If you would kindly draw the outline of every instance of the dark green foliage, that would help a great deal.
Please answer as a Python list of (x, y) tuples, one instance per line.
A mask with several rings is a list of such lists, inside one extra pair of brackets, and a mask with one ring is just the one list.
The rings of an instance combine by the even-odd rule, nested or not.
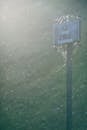
[[(7, 23), (0, 32), (1, 36), (0, 43), (0, 130), (66, 130), (66, 68), (64, 58), (59, 52), (55, 51), (52, 47), (52, 29), (53, 19), (59, 14), (73, 14), (80, 15), (82, 24), (81, 33), (81, 46), (75, 46), (73, 50), (73, 130), (87, 130), (87, 100), (86, 102), (87, 94), (87, 42), (87, 19), (86, 12), (87, 8), (84, 8), (86, 1), (84, 0), (77, 1), (69, 0), (52, 0), (42, 1), (36, 0), (38, 1), (32, 1), (35, 2), (34, 9), (30, 9), (33, 11), (31, 19), (27, 18), (27, 16), (21, 16), (21, 20), (17, 21), (17, 26), (9, 29), (10, 25)], [(26, 0), (25, 5), (29, 4), (27, 0)], [(4, 25), (3, 21), (0, 26)], [(43, 3), (36, 4), (41, 1)], [(37, 16), (34, 18), (35, 14)], [(5, 26), (8, 28), (6, 30)], [(26, 14), (26, 11), (23, 13)], [(26, 33), (24, 30), (25, 27)], [(32, 28), (31, 30), (30, 25)]]

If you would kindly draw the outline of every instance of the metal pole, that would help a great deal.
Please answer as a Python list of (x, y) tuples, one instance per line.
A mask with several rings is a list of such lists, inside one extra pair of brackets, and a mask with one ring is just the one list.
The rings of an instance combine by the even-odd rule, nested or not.
[(74, 44), (71, 43), (69, 44), (67, 44), (67, 65), (66, 63), (67, 67), (67, 79), (66, 83), (67, 87), (67, 92), (66, 99), (67, 97), (66, 102), (67, 102), (66, 105), (67, 109), (66, 107), (66, 129), (68, 130), (72, 130), (72, 45)]

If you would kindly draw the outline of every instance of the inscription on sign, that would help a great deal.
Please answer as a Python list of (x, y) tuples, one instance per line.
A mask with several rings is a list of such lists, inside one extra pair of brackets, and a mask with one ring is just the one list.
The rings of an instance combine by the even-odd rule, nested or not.
[(53, 26), (53, 30), (54, 40), (54, 44), (57, 45), (61, 44), (70, 43), (76, 42), (80, 40), (80, 33), (79, 35), (80, 31), (79, 32), (80, 28), (80, 24), (79, 20), (75, 20), (73, 21), (69, 21), (64, 23), (58, 24), (60, 23), (55, 23)]

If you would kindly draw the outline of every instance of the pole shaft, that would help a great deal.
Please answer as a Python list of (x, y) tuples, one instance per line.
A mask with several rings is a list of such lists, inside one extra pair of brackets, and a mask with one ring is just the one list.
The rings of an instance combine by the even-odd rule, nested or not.
[(67, 115), (66, 120), (67, 121), (66, 124), (67, 130), (72, 130), (72, 43), (68, 44), (67, 45), (67, 83), (66, 81), (67, 89), (67, 96), (66, 94), (67, 101), (66, 108), (67, 106), (66, 110), (66, 114), (67, 112), (66, 117)]

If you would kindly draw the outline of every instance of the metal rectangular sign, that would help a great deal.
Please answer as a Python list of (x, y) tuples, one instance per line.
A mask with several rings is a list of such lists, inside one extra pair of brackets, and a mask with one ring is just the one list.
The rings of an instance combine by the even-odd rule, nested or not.
[(73, 21), (69, 21), (64, 23), (58, 24), (60, 23), (55, 23), (53, 26), (53, 41), (55, 45), (58, 45), (67, 43), (71, 43), (76, 42), (80, 40), (80, 21), (79, 20), (75, 20)]

